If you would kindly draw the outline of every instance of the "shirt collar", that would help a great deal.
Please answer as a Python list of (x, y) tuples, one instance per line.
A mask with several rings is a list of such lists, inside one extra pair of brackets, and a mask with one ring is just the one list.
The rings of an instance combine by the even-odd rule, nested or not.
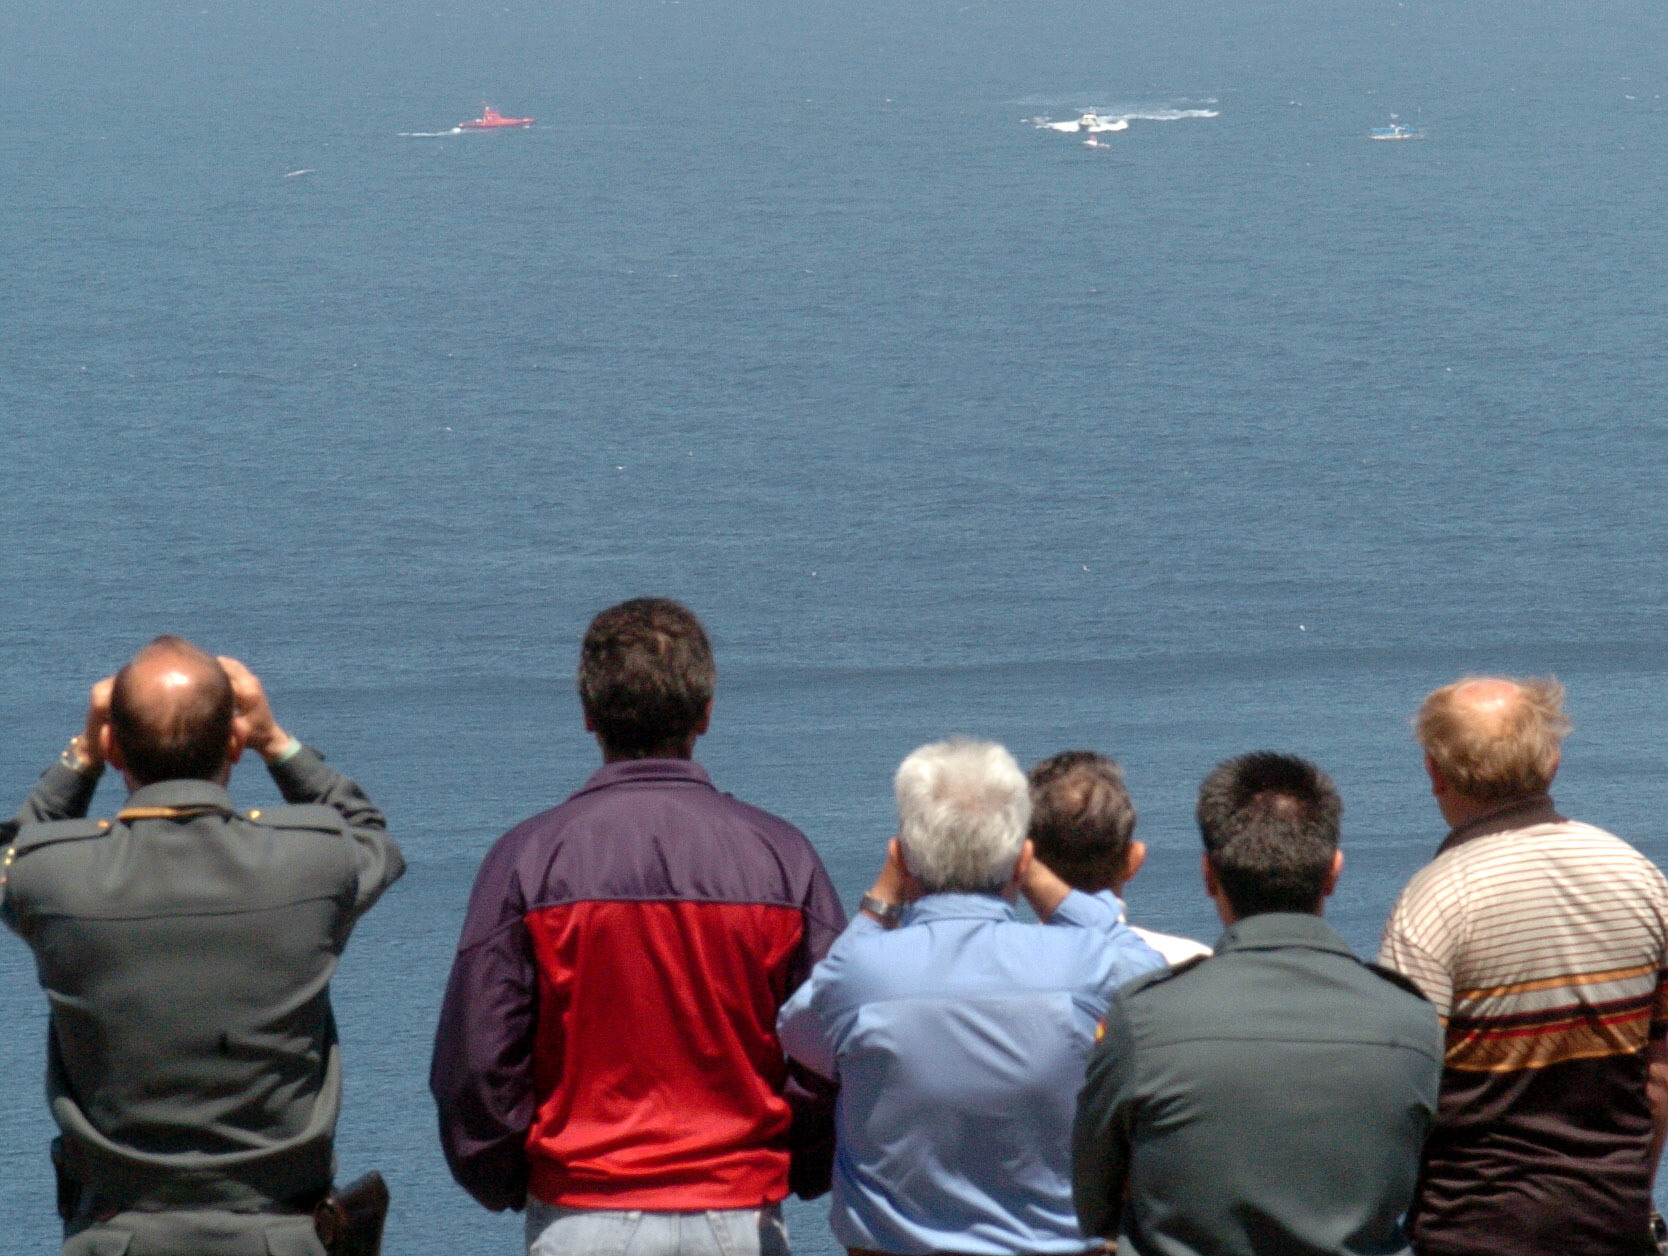
[(940, 920), (959, 919), (972, 919), (1000, 921), (1016, 919), (1014, 906), (996, 894), (958, 893), (939, 893), (925, 896), (907, 905), (899, 927)]
[(692, 760), (682, 759), (645, 758), (620, 760), (605, 764), (588, 778), (576, 795), (617, 785), (630, 784), (693, 784), (713, 789), (708, 773)]
[(1442, 854), (1468, 842), (1487, 836), (1547, 823), (1562, 823), (1566, 819), (1556, 810), (1550, 794), (1543, 793), (1512, 800), (1490, 810), (1451, 830), (1436, 852)]
[(133, 791), (128, 797), (124, 809), (143, 807), (201, 808), (235, 812), (236, 808), (230, 793), (221, 785), (201, 779), (177, 779), (148, 784)]
[(1354, 957), (1354, 953), (1338, 934), (1318, 915), (1295, 912), (1268, 912), (1246, 917), (1229, 926), (1222, 935), (1214, 950), (1219, 954), (1234, 950), (1268, 949), (1297, 946), (1338, 953)]

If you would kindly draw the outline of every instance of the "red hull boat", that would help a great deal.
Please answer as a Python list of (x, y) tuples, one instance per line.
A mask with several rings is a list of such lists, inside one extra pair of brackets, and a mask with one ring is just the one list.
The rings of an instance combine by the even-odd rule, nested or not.
[(498, 113), (489, 106), (484, 106), (482, 117), (460, 123), (459, 129), (487, 130), (504, 128), (525, 127), (532, 125), (536, 119), (529, 117), (523, 118), (507, 117)]

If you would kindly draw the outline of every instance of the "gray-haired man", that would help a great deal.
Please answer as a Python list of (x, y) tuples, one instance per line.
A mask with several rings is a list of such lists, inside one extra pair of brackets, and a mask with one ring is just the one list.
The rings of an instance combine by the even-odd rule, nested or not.
[[(841, 1149), (835, 1165), (831, 1222), (836, 1237), (854, 1251), (914, 1256), (934, 1252), (1039, 1253), (1079, 1256), (1089, 1247), (1072, 1214), (1067, 1151), (1072, 1104), (1098, 1020), (1117, 985), (1163, 962), (1132, 933), (1115, 906), (1072, 890), (1034, 859), (1025, 834), (1030, 807), (1026, 779), (1006, 750), (989, 742), (954, 741), (921, 747), (904, 761), (895, 778), (900, 828), (862, 912), (783, 1010), (779, 1024), (783, 1046), (797, 1061), (841, 1084), (836, 1120)], [(1012, 904), (1022, 892), (1046, 926), (1018, 922)]]

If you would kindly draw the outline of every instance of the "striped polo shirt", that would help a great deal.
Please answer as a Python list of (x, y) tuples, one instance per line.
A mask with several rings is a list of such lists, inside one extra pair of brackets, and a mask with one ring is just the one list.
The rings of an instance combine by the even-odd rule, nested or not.
[(1409, 1233), (1422, 1256), (1479, 1251), (1570, 1256), (1633, 1253), (1646, 1230), (1650, 1209), (1652, 1121), (1646, 1093), (1646, 1043), (1668, 1032), (1668, 882), (1652, 863), (1625, 842), (1595, 827), (1566, 820), (1545, 795), (1510, 803), (1451, 832), (1433, 861), (1410, 881), (1393, 910), (1382, 941), (1380, 960), (1415, 981), (1445, 1019), (1446, 1055), (1438, 1122), (1426, 1147), (1420, 1189), (1409, 1217)]

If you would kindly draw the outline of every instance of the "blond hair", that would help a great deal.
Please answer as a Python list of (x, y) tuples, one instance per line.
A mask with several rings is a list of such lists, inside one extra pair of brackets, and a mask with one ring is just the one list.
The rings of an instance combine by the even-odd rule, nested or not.
[[(1440, 688), (1427, 696), (1413, 722), (1418, 740), (1444, 780), (1459, 793), (1482, 800), (1501, 800), (1543, 793), (1549, 788), (1559, 765), (1562, 741), (1572, 728), (1563, 710), (1564, 688), (1552, 677), (1523, 679), (1472, 676)], [(1485, 707), (1466, 698), (1464, 691), (1478, 685), (1508, 685), (1515, 691), (1511, 698)]]

